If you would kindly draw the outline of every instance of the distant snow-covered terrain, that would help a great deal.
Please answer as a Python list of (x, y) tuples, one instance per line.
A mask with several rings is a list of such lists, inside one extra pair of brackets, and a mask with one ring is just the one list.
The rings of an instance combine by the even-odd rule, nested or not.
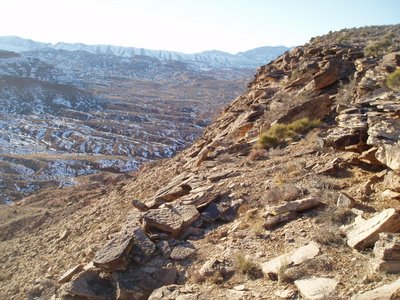
[(13, 37), (0, 37), (0, 203), (10, 203), (45, 188), (69, 186), (78, 182), (74, 177), (105, 171), (118, 173), (135, 171), (141, 163), (160, 158), (171, 157), (195, 140), (221, 108), (241, 93), (254, 72), (254, 67), (267, 62), (283, 52), (286, 48), (260, 48), (234, 55), (218, 51), (210, 51), (194, 54), (185, 54), (173, 52), (111, 46), (93, 46), (61, 43), (54, 45)]
[(11, 51), (19, 52), (41, 50), (51, 50), (49, 49), (72, 51), (83, 51), (94, 54), (112, 55), (129, 58), (136, 56), (143, 56), (155, 58), (163, 61), (168, 60), (174, 60), (189, 63), (193, 66), (204, 69), (219, 68), (255, 68), (272, 60), (290, 48), (283, 46), (269, 46), (256, 48), (248, 51), (231, 54), (226, 52), (214, 50), (190, 54), (164, 50), (152, 50), (143, 48), (127, 47), (108, 45), (88, 45), (80, 43), (64, 43), (60, 42), (55, 44), (37, 42), (13, 36), (6, 37), (0, 37), (0, 49)]

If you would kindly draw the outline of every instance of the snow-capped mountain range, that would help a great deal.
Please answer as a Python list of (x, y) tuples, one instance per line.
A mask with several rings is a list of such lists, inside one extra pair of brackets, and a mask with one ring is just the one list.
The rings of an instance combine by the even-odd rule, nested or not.
[(189, 63), (203, 69), (218, 68), (255, 68), (275, 58), (280, 54), (288, 50), (286, 46), (269, 46), (256, 48), (248, 51), (231, 54), (226, 52), (214, 50), (190, 54), (164, 50), (151, 50), (143, 48), (127, 47), (108, 45), (88, 45), (80, 43), (65, 43), (61, 42), (54, 44), (38, 42), (14, 36), (0, 37), (0, 49), (17, 52), (23, 52), (37, 50), (50, 50), (83, 51), (94, 54), (98, 54), (113, 55), (123, 57), (145, 56), (159, 59), (160, 60), (174, 60)]

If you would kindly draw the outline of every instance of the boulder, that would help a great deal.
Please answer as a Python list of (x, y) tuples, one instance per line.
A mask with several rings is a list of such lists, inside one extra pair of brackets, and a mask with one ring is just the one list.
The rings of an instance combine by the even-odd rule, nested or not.
[(177, 185), (174, 183), (157, 191), (154, 197), (155, 202), (157, 203), (170, 202), (175, 200), (189, 193), (191, 189), (190, 185), (183, 183)]
[(400, 234), (388, 233), (380, 233), (379, 238), (374, 247), (373, 252), (375, 256), (376, 264), (376, 269), (381, 272), (392, 273), (400, 273)]
[(395, 209), (391, 208), (385, 210), (373, 217), (367, 220), (360, 220), (356, 221), (345, 228), (345, 232), (347, 236), (347, 244), (352, 247), (358, 250), (361, 250), (367, 247), (373, 246), (379, 237), (379, 233), (384, 232), (400, 232), (400, 213)]
[(382, 164), (376, 157), (376, 153), (378, 149), (377, 147), (373, 147), (361, 153), (359, 157), (357, 158), (361, 161), (367, 163), (371, 165), (376, 165), (381, 166)]
[(387, 166), (391, 169), (396, 171), (400, 171), (400, 143), (398, 143), (394, 145), (386, 145), (378, 148), (377, 152), (376, 153), (376, 158), (383, 164)]
[(185, 244), (177, 245), (172, 251), (170, 255), (170, 258), (174, 260), (184, 260), (192, 256), (196, 253), (196, 250), (192, 244), (187, 243)]
[(271, 207), (267, 207), (265, 212), (264, 217), (268, 217), (270, 215), (277, 215), (286, 213), (291, 212), (299, 212), (304, 211), (318, 206), (322, 203), (316, 198), (311, 196), (309, 197), (303, 198), (298, 200), (287, 202), (283, 204), (276, 206)]
[(391, 171), (387, 173), (384, 178), (383, 185), (384, 188), (387, 189), (391, 190), (395, 192), (400, 192), (400, 175), (392, 171)]
[(347, 193), (341, 192), (338, 198), (337, 203), (337, 207), (344, 208), (354, 208), (355, 204), (355, 200), (349, 195)]
[(195, 208), (200, 208), (205, 206), (212, 202), (217, 198), (221, 195), (220, 194), (213, 191), (212, 186), (204, 186), (204, 187), (193, 190), (187, 195), (183, 196), (179, 201), (183, 204), (188, 205), (193, 205), (197, 207)]
[(75, 296), (82, 297), (85, 299), (108, 300), (115, 299), (115, 291), (112, 282), (109, 278), (105, 277), (101, 277), (99, 273), (90, 270), (88, 271), (84, 271), (74, 277), (72, 281), (67, 283), (62, 286), (62, 290), (68, 294), (71, 294)]
[(278, 275), (281, 269), (290, 266), (300, 265), (306, 261), (312, 259), (318, 255), (320, 251), (319, 245), (314, 242), (310, 242), (310, 243), (304, 246), (282, 255), (275, 258), (262, 264), (262, 272), (267, 276), (274, 280), (278, 279)]
[(209, 204), (201, 215), (203, 220), (207, 222), (216, 221), (214, 220), (230, 221), (233, 219), (239, 206), (243, 203), (243, 199), (232, 200), (229, 198), (225, 198), (227, 199), (222, 199), (216, 202), (213, 202)]
[(399, 299), (400, 297), (400, 292), (399, 294), (400, 286), (400, 279), (397, 280), (389, 284), (384, 285), (373, 290), (357, 294), (351, 297), (351, 300), (390, 300)]
[(399, 192), (395, 192), (391, 190), (387, 190), (383, 191), (381, 195), (383, 199), (398, 199), (400, 198), (400, 194)]
[(291, 221), (297, 218), (298, 214), (297, 212), (290, 212), (286, 213), (278, 215), (268, 215), (266, 216), (266, 220), (263, 226), (266, 229), (272, 229), (276, 227), (278, 225), (287, 222)]
[(140, 227), (133, 228), (134, 243), (130, 256), (136, 263), (141, 264), (142, 264), (149, 260), (154, 252), (156, 248), (156, 245), (151, 241)]
[(169, 286), (164, 286), (153, 291), (148, 299), (149, 300), (170, 300), (174, 299), (179, 300), (198, 300), (199, 298), (200, 293), (194, 290), (196, 289), (192, 288), (188, 288), (184, 286), (176, 285), (167, 285)]
[(229, 274), (233, 274), (235, 270), (235, 268), (228, 260), (214, 257), (207, 260), (199, 270), (199, 274), (202, 276), (211, 276), (218, 272), (220, 275), (225, 276)]
[(178, 236), (187, 228), (194, 222), (197, 220), (200, 215), (198, 211), (194, 205), (186, 205), (178, 203), (175, 203), (171, 205), (166, 205), (162, 207), (145, 212), (141, 218), (141, 221), (145, 231), (158, 230), (165, 233), (169, 234), (174, 237)]
[(324, 142), (325, 146), (329, 146), (333, 147), (337, 149), (344, 149), (350, 146), (357, 146), (361, 147), (366, 143), (367, 137), (366, 130), (349, 128), (344, 128), (336, 127), (329, 130), (327, 137), (324, 138)]
[(330, 59), (323, 67), (313, 78), (314, 88), (315, 90), (319, 90), (329, 86), (337, 82), (340, 78), (340, 74), (342, 70), (343, 66), (341, 61), (337, 59)]
[(309, 279), (296, 280), (294, 283), (299, 291), (300, 295), (306, 299), (314, 300), (321, 299), (325, 299), (334, 292), (338, 284), (336, 280), (329, 278), (307, 278)]
[(106, 243), (96, 254), (93, 260), (95, 266), (109, 272), (116, 270), (122, 270), (126, 268), (129, 262), (128, 256), (133, 248), (135, 241), (135, 233), (131, 230), (124, 230), (117, 235)]
[(308, 117), (311, 120), (322, 119), (331, 113), (331, 107), (334, 100), (326, 94), (316, 97), (310, 99), (292, 108), (288, 109), (286, 113), (278, 118), (276, 122), (278, 123), (282, 123), (286, 124), (302, 118)]
[(144, 300), (148, 298), (150, 292), (141, 287), (140, 283), (144, 275), (142, 271), (138, 268), (136, 266), (130, 265), (126, 271), (121, 271), (113, 272), (112, 275), (113, 282), (116, 289), (116, 300)]

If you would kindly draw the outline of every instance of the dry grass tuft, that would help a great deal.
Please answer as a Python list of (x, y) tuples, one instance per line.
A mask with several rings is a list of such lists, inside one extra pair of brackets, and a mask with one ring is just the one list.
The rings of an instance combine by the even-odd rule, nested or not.
[(243, 253), (238, 253), (236, 256), (236, 268), (241, 274), (246, 275), (251, 279), (255, 279), (259, 278), (263, 276), (261, 268), (254, 262), (248, 257), (242, 254)]

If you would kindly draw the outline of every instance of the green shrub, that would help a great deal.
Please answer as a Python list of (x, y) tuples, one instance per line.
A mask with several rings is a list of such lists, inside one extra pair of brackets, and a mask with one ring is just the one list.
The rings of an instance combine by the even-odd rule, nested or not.
[(298, 134), (304, 134), (311, 130), (312, 129), (320, 126), (321, 125), (321, 121), (319, 120), (310, 120), (307, 118), (304, 118), (297, 120), (289, 124), (288, 125), (289, 130), (294, 132)]
[(388, 87), (393, 90), (396, 91), (400, 91), (400, 69), (397, 69), (397, 70), (387, 76), (386, 82)]
[(278, 147), (282, 142), (277, 139), (277, 138), (270, 136), (266, 133), (259, 135), (259, 137), (256, 147), (257, 148), (265, 149)]
[(293, 122), (289, 124), (275, 124), (271, 126), (268, 130), (260, 135), (256, 147), (259, 148), (265, 148), (263, 149), (273, 148), (286, 145), (287, 141), (289, 141), (298, 137), (298, 135), (307, 133), (308, 131), (321, 125), (321, 120), (310, 120), (307, 118), (303, 118)]

